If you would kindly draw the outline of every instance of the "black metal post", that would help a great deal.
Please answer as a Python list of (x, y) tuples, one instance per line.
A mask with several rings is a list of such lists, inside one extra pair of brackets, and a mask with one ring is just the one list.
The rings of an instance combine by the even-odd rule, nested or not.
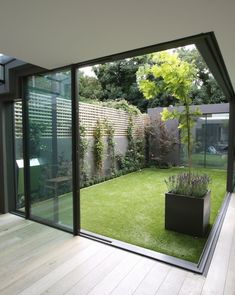
[(205, 114), (205, 120), (204, 135), (204, 168), (206, 168), (206, 163), (207, 157), (206, 158), (207, 154), (206, 156), (207, 150), (207, 135), (208, 137), (207, 130), (207, 122), (208, 124), (207, 119), (208, 114)]
[(233, 179), (234, 177), (234, 164), (235, 158), (234, 160), (235, 154), (235, 108), (235, 97), (233, 97), (230, 102), (229, 109), (229, 127), (228, 146), (228, 151), (227, 170), (227, 190), (228, 192), (232, 192), (233, 191), (234, 183)]
[[(56, 96), (57, 90), (57, 85), (55, 84), (59, 83), (52, 79), (51, 84), (52, 95), (51, 99), (52, 123), (52, 178), (56, 178), (57, 177), (58, 169), (58, 150), (57, 129), (57, 94)], [(53, 201), (54, 221), (55, 225), (59, 220), (59, 202), (57, 193), (57, 189), (55, 189), (54, 192)]]
[(80, 231), (80, 183), (79, 174), (80, 176), (79, 169), (79, 153), (78, 155), (79, 149), (79, 109), (77, 93), (76, 69), (76, 66), (72, 66), (71, 71), (71, 88), (72, 110), (72, 160), (73, 182), (73, 231), (74, 235), (78, 235)]
[(23, 133), (23, 149), (24, 169), (24, 182), (25, 202), (25, 218), (28, 219), (30, 218), (31, 203), (30, 196), (30, 162), (29, 151), (30, 153), (29, 146), (29, 121), (28, 104), (28, 100), (27, 79), (22, 78), (21, 80), (22, 90), (22, 113)]

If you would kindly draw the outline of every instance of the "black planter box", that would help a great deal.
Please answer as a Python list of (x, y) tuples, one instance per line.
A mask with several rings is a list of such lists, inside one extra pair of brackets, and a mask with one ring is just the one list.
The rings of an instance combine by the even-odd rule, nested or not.
[(203, 236), (207, 233), (210, 217), (210, 190), (203, 198), (197, 198), (189, 196), (180, 195), (169, 193), (165, 193), (165, 228), (167, 229), (194, 236)]

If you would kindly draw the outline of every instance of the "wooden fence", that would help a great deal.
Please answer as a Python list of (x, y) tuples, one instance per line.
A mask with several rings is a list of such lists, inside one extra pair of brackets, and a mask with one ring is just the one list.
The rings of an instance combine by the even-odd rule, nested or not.
[[(29, 106), (29, 119), (39, 124), (47, 125), (42, 137), (52, 137), (52, 117), (56, 118), (57, 126), (57, 137), (62, 138), (71, 137), (71, 102), (70, 100), (58, 97), (52, 98), (50, 95), (30, 93)], [(87, 136), (89, 137), (93, 136), (94, 127), (97, 121), (106, 119), (109, 123), (111, 123), (115, 130), (114, 136), (125, 136), (126, 134), (130, 115), (125, 111), (103, 106), (84, 103), (80, 102), (79, 105), (79, 119), (81, 124), (85, 127)], [(21, 102), (15, 102), (15, 129), (16, 137), (18, 138), (22, 137), (22, 106)], [(144, 125), (148, 115), (142, 115), (133, 116), (134, 126), (140, 132), (144, 132)]]
[[(87, 136), (92, 136), (97, 121), (106, 119), (110, 123), (111, 123), (114, 128), (115, 132), (114, 131), (114, 136), (125, 136), (127, 133), (128, 122), (129, 123), (130, 114), (123, 110), (117, 110), (117, 109), (84, 103), (79, 103), (79, 114), (80, 122), (86, 129)], [(135, 128), (142, 132), (143, 132), (144, 128), (144, 121), (146, 115), (138, 115), (133, 117), (133, 119)]]

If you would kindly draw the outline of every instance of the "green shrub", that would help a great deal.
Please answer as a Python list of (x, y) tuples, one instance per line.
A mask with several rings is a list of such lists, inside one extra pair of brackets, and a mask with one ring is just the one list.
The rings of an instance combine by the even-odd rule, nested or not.
[(202, 197), (207, 193), (209, 184), (211, 180), (209, 176), (205, 174), (197, 174), (190, 172), (185, 172), (187, 173), (183, 173), (171, 176), (167, 179), (165, 179), (165, 182), (169, 191), (170, 192), (176, 194), (190, 196), (198, 197), (198, 198)]

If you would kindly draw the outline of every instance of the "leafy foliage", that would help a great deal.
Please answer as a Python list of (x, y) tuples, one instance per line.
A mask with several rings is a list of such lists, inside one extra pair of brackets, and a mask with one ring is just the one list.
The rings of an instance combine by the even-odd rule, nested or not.
[(135, 147), (134, 136), (134, 128), (133, 117), (131, 116), (129, 116), (129, 120), (127, 130), (128, 147), (127, 154), (129, 153), (131, 155), (134, 151)]
[(164, 122), (159, 118), (155, 119), (157, 120), (151, 120), (151, 124), (148, 131), (151, 141), (152, 144), (150, 154), (151, 152), (151, 158), (155, 163), (156, 161), (157, 166), (161, 168), (167, 167), (167, 168), (171, 166), (171, 163), (170, 163), (166, 161), (166, 157), (174, 148), (177, 143), (177, 139), (176, 135), (174, 131), (167, 128), (166, 123)]
[(113, 100), (115, 99), (120, 100), (125, 99), (129, 103), (136, 106), (139, 110), (144, 111), (147, 109), (148, 102), (144, 99), (143, 94), (139, 91), (136, 80), (136, 73), (138, 70), (139, 66), (145, 64), (147, 61), (147, 56), (142, 56), (107, 63), (93, 67), (93, 69), (98, 79), (101, 84), (103, 92), (102, 101)]
[(41, 142), (41, 138), (44, 132), (46, 131), (47, 127), (45, 123), (38, 122), (33, 120), (30, 120), (29, 125), (29, 139), (30, 151), (30, 155), (32, 158), (36, 158), (40, 157), (40, 153), (46, 149), (46, 146)]
[(104, 137), (103, 123), (99, 120), (97, 120), (96, 125), (94, 129), (93, 135), (94, 139), (94, 155), (95, 167), (98, 175), (100, 175), (102, 174), (103, 164), (104, 150), (104, 146), (103, 135)]
[[(181, 130), (181, 141), (187, 146), (188, 158), (188, 164), (190, 168), (191, 166), (192, 138), (191, 129), (195, 123), (195, 119), (200, 115), (200, 109), (190, 109), (190, 105), (192, 101), (189, 95), (196, 76), (196, 69), (194, 65), (179, 59), (178, 54), (171, 54), (165, 51), (158, 53), (152, 54), (153, 65), (151, 66), (147, 65), (139, 69), (137, 76), (138, 84), (140, 89), (148, 100), (160, 93), (165, 93), (173, 96), (184, 106), (184, 110), (181, 112), (177, 110), (169, 111), (165, 107), (162, 113), (162, 120), (165, 121), (172, 119), (178, 119), (180, 123), (178, 128)], [(154, 80), (151, 78), (154, 77)]]
[(198, 174), (186, 172), (187, 173), (183, 173), (171, 176), (167, 179), (165, 179), (165, 182), (168, 188), (169, 192), (176, 194), (190, 196), (201, 198), (202, 197), (207, 193), (209, 184), (211, 181), (210, 177), (206, 174)]
[(120, 110), (123, 110), (130, 114), (137, 115), (141, 113), (139, 109), (137, 107), (130, 104), (125, 100), (123, 99), (119, 100), (110, 100), (102, 102), (97, 100), (86, 100), (82, 102), (89, 103), (102, 106), (104, 107), (108, 107)]
[(178, 119), (179, 123), (178, 128), (180, 131), (181, 142), (187, 147), (187, 151), (188, 163), (189, 168), (191, 168), (192, 164), (192, 152), (193, 140), (192, 131), (191, 133), (192, 128), (195, 124), (196, 118), (201, 115), (201, 113), (199, 109), (190, 109), (190, 100), (185, 100), (184, 110), (180, 112), (180, 111), (176, 110), (170, 111), (166, 108), (164, 108), (162, 114), (162, 120), (165, 121), (169, 120)]
[(140, 90), (143, 94), (146, 99), (150, 99), (161, 93), (165, 93), (169, 95), (172, 95), (178, 99), (184, 100), (190, 91), (196, 75), (196, 69), (193, 64), (188, 63), (180, 60), (177, 54), (171, 54), (166, 51), (157, 53), (151, 55), (152, 65), (147, 64), (147, 65), (140, 67), (137, 73), (137, 77), (138, 85)]
[(82, 102), (89, 102), (98, 101), (102, 98), (103, 94), (103, 91), (100, 83), (98, 79), (94, 77), (87, 76), (86, 77), (82, 71), (79, 71), (78, 74), (78, 84), (79, 100)]
[(89, 144), (86, 135), (86, 130), (84, 126), (80, 124), (79, 127), (79, 134), (80, 138), (79, 143), (79, 151), (80, 169), (80, 180), (82, 184), (86, 181), (88, 180), (87, 171), (86, 161), (85, 160)]
[(197, 70), (197, 75), (190, 93), (190, 97), (192, 98), (192, 102), (194, 105), (201, 104), (212, 104), (217, 103), (228, 102), (221, 89), (209, 70), (205, 62), (200, 54), (196, 48), (190, 49), (186, 49), (184, 46), (175, 50), (178, 54), (181, 60), (185, 61), (189, 63), (194, 63)]
[(146, 142), (145, 141), (145, 134), (143, 134), (143, 132), (138, 129), (137, 129), (136, 133), (135, 144), (135, 158), (137, 165), (138, 169), (143, 168), (145, 165), (146, 160), (145, 157)]
[(114, 136), (115, 130), (112, 124), (106, 120), (104, 122), (106, 130), (107, 136), (107, 151), (108, 157), (110, 161), (110, 173), (111, 175), (115, 174), (115, 161), (116, 163), (115, 154), (115, 145)]
[(109, 107), (121, 110), (123, 110), (130, 114), (135, 115), (141, 114), (141, 113), (137, 107), (133, 105), (132, 105), (127, 101), (123, 99), (119, 100), (112, 100), (105, 102), (102, 103), (103, 106)]
[(129, 121), (127, 129), (127, 133), (128, 145), (127, 149), (126, 154), (123, 160), (120, 157), (119, 161), (120, 163), (119, 165), (123, 167), (123, 169), (134, 171), (139, 169), (143, 167), (145, 162), (145, 144), (144, 135), (138, 131), (136, 135), (134, 134), (135, 132), (133, 118), (132, 116), (129, 116)]

